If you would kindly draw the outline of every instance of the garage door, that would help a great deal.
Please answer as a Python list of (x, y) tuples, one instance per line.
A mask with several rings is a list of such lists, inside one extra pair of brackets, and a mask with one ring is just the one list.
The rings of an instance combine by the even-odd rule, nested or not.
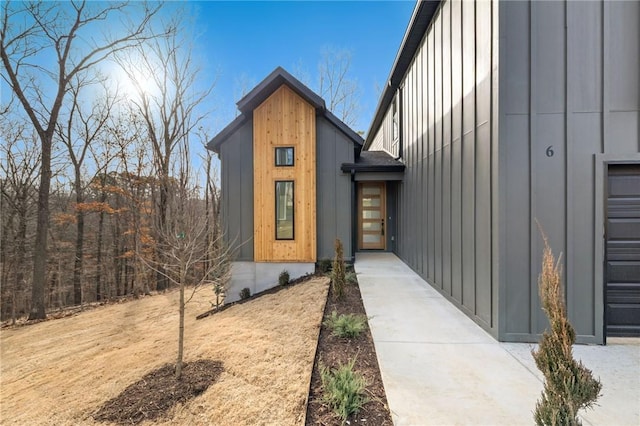
[(606, 301), (605, 316), (607, 336), (640, 336), (640, 165), (609, 165), (608, 186), (606, 243)]

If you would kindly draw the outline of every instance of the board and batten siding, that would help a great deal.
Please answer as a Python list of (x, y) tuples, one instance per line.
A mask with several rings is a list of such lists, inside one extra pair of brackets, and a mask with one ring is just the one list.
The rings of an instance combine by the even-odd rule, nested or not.
[(221, 182), (221, 221), (223, 225), (224, 239), (231, 249), (233, 261), (252, 261), (254, 244), (253, 237), (253, 123), (250, 118), (220, 146)]
[(351, 202), (351, 176), (341, 171), (341, 163), (354, 163), (354, 143), (323, 116), (318, 115), (316, 120), (317, 134), (317, 208), (319, 212), (317, 216), (317, 253), (318, 259), (332, 259), (335, 255), (334, 239), (339, 238), (343, 244), (344, 254), (345, 259), (351, 259), (354, 253), (351, 238), (351, 223), (352, 217)]
[[(253, 111), (253, 144), (254, 228), (254, 261), (259, 262), (316, 262), (316, 109), (286, 85), (282, 85)], [(294, 180), (294, 240), (275, 240), (275, 181)], [(294, 167), (275, 167), (275, 150), (276, 146), (287, 147), (294, 147)]]
[[(400, 106), (401, 157), (406, 166), (403, 180), (397, 187), (398, 234), (396, 253), (411, 267), (485, 329), (497, 337), (498, 236), (497, 215), (498, 207), (497, 184), (498, 179), (497, 156), (497, 4), (489, 2), (478, 3), (454, 1), (441, 4), (406, 73), (396, 97)], [(392, 103), (369, 150), (383, 149), (391, 152), (392, 122)]]
[(501, 216), (506, 219), (500, 222), (501, 302), (500, 339), (511, 341), (532, 341), (548, 325), (539, 305), (537, 282), (541, 262), (542, 244), (535, 220), (544, 228), (554, 253), (562, 256), (569, 319), (575, 327), (579, 343), (603, 343), (604, 207), (607, 162), (640, 162), (640, 2), (609, 1), (577, 2), (500, 2), (500, 154)]

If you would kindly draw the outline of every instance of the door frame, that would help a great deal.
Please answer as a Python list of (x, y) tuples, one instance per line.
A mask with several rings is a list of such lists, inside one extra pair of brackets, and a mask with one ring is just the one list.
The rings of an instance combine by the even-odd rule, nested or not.
[[(387, 239), (386, 235), (387, 233), (386, 212), (387, 208), (386, 203), (386, 195), (387, 189), (385, 181), (359, 181), (357, 184), (357, 244), (358, 250), (375, 250), (386, 251), (387, 247)], [(362, 200), (362, 188), (365, 186), (375, 186), (373, 185), (381, 187), (380, 198), (381, 230), (381, 238), (382, 242), (381, 247), (365, 247), (363, 240), (363, 234), (364, 236), (362, 213), (363, 209)]]

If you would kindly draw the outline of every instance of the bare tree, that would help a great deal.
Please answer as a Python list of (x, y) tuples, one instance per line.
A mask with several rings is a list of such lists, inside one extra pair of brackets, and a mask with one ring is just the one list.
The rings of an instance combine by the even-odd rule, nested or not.
[[(170, 182), (170, 172), (173, 154), (177, 148), (207, 115), (199, 110), (213, 88), (213, 84), (207, 85), (198, 81), (200, 70), (193, 60), (190, 41), (185, 37), (187, 33), (182, 22), (177, 18), (165, 24), (169, 36), (151, 40), (136, 50), (116, 57), (136, 89), (134, 107), (146, 125), (146, 137), (151, 145), (153, 156), (153, 164), (159, 180), (159, 196), (157, 208), (157, 229), (166, 229)], [(157, 288), (162, 291), (168, 287), (166, 274), (159, 273)]]
[[(150, 37), (146, 32), (151, 18), (158, 12), (160, 5), (149, 8), (145, 2), (139, 22), (128, 28), (122, 35), (111, 37), (107, 35), (101, 40), (97, 35), (106, 21), (117, 22), (118, 18), (124, 20), (131, 11), (126, 3), (89, 3), (83, 0), (65, 3), (25, 2), (3, 2), (0, 23), (0, 56), (3, 66), (2, 77), (11, 88), (38, 135), (41, 147), (41, 160), (37, 223), (33, 271), (32, 302), (29, 319), (45, 318), (45, 304), (44, 295), (47, 254), (47, 239), (49, 227), (49, 194), (51, 183), (51, 155), (55, 132), (62, 106), (73, 79), (93, 68), (116, 52), (129, 48)], [(47, 62), (50, 57), (55, 57), (55, 65)]]
[[(108, 120), (115, 102), (115, 97), (103, 83), (104, 95), (93, 101), (90, 110), (86, 111), (80, 97), (81, 90), (87, 87), (88, 82), (78, 77), (71, 82), (70, 89), (71, 97), (69, 103), (69, 110), (66, 123), (57, 125), (57, 132), (60, 139), (66, 147), (73, 170), (73, 187), (75, 195), (75, 207), (76, 237), (73, 276), (73, 283), (74, 305), (82, 305), (82, 284), (85, 230), (85, 213), (97, 208), (102, 210), (100, 205), (92, 204), (85, 204), (85, 190), (92, 178), (83, 179), (83, 171), (92, 144), (106, 131)], [(98, 175), (107, 167), (109, 158), (102, 164), (94, 164), (95, 168), (93, 174)]]
[[(185, 138), (179, 148), (180, 153), (179, 168), (176, 178), (170, 180), (170, 188), (167, 206), (167, 219), (158, 233), (161, 237), (156, 243), (156, 251), (161, 253), (161, 257), (142, 257), (144, 263), (156, 272), (166, 277), (169, 282), (179, 288), (179, 325), (177, 357), (175, 370), (177, 379), (181, 378), (183, 362), (185, 324), (184, 326), (185, 307), (197, 290), (206, 285), (215, 288), (224, 287), (229, 280), (230, 272), (229, 252), (225, 245), (221, 233), (215, 239), (210, 237), (207, 221), (202, 220), (207, 205), (203, 203), (199, 195), (199, 188), (193, 184), (189, 154), (188, 143)], [(191, 288), (189, 295), (185, 296), (187, 286)]]
[[(27, 280), (24, 272), (27, 265), (27, 240), (29, 223), (32, 219), (30, 214), (35, 204), (37, 172), (40, 159), (37, 143), (37, 135), (33, 134), (29, 135), (26, 123), (19, 121), (2, 121), (0, 129), (4, 142), (0, 147), (0, 152), (5, 159), (0, 165), (0, 205), (2, 213), (2, 225), (0, 247), (0, 259), (2, 274), (1, 280), (4, 284), (2, 288), (4, 303), (8, 295), (11, 302), (11, 320), (15, 322), (18, 309), (21, 313), (25, 306), (19, 300), (27, 288)], [(7, 315), (6, 309), (3, 309), (3, 315)]]
[[(360, 105), (361, 91), (358, 81), (351, 76), (352, 52), (347, 49), (340, 49), (328, 46), (322, 49), (317, 69), (317, 83), (312, 88), (327, 102), (327, 108), (346, 124), (352, 126), (356, 124), (360, 113)], [(311, 76), (300, 60), (293, 65), (293, 71), (299, 80), (308, 85), (313, 85)]]
[(328, 109), (335, 114), (346, 124), (351, 126), (357, 122), (359, 111), (360, 88), (356, 79), (350, 77), (350, 72), (352, 57), (351, 51), (344, 49), (338, 49), (327, 47), (322, 52), (321, 61), (319, 65), (319, 93), (328, 103)]

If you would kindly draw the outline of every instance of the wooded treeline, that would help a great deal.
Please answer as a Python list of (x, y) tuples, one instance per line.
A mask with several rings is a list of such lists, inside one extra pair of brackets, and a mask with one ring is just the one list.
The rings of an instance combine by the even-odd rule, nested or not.
[[(94, 174), (83, 173), (81, 179), (82, 201), (78, 201), (72, 180), (64, 178), (64, 155), (60, 152), (60, 159), (49, 201), (50, 211), (49, 244), (50, 250), (46, 266), (45, 306), (47, 311), (77, 304), (75, 298), (74, 273), (77, 255), (82, 256), (82, 269), (80, 273), (80, 304), (158, 290), (157, 275), (141, 262), (140, 255), (153, 258), (159, 231), (160, 181), (152, 167), (151, 154), (144, 140), (132, 139), (127, 141), (119, 140), (123, 151), (115, 152), (108, 168)], [(0, 244), (1, 282), (1, 321), (27, 316), (31, 305), (31, 292), (37, 204), (39, 155), (35, 141), (21, 136), (1, 148), (3, 160), (0, 169), (1, 207), (2, 205)], [(208, 234), (213, 241), (218, 237), (219, 194), (209, 156), (204, 162), (204, 172), (209, 174), (208, 185), (202, 187), (196, 182), (189, 182), (186, 198), (175, 179), (170, 179), (169, 191), (174, 197), (179, 193), (178, 203), (190, 203), (201, 221), (210, 223)], [(77, 253), (78, 220), (84, 223), (82, 249)], [(107, 126), (107, 132), (112, 133), (113, 129)], [(137, 151), (140, 157), (130, 154)], [(204, 174), (201, 181), (207, 182)]]
[[(0, 316), (3, 321), (28, 316), (32, 319), (43, 318), (46, 312), (68, 306), (167, 289), (170, 285), (163, 267), (163, 242), (169, 229), (189, 233), (181, 223), (193, 223), (194, 216), (206, 224), (206, 231), (197, 234), (204, 242), (198, 250), (218, 250), (211, 242), (220, 241), (218, 224), (219, 198), (215, 168), (210, 154), (203, 147), (209, 136), (203, 128), (211, 82), (202, 81), (199, 68), (191, 58), (191, 37), (181, 14), (161, 14), (162, 4), (69, 2), (3, 2), (0, 18), (0, 53), (3, 82), (11, 89), (0, 105)], [(198, 146), (198, 152), (193, 154), (190, 146)], [(151, 269), (149, 261), (160, 266)]]

